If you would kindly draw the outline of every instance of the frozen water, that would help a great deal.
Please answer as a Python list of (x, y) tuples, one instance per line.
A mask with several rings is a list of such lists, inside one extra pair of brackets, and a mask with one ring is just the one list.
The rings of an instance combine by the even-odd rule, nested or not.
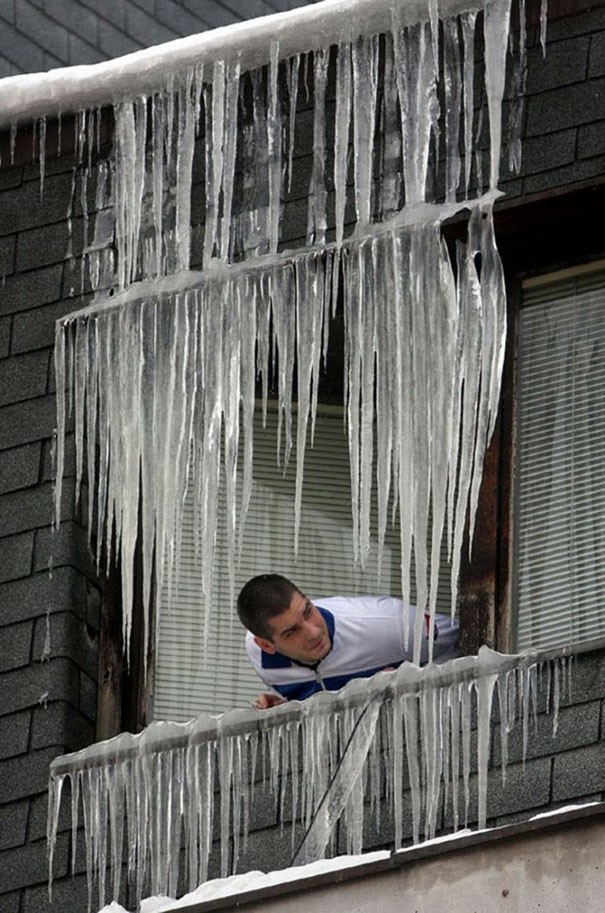
[[(272, 796), (282, 821), (291, 821), (291, 834), (284, 833), (284, 843), (290, 846), (291, 864), (300, 864), (336, 854), (335, 825), (341, 823), (347, 854), (362, 852), (365, 809), (371, 806), (377, 827), (383, 814), (395, 823), (395, 850), (402, 846), (405, 834), (403, 796), (411, 792), (414, 842), (435, 838), (442, 805), (454, 830), (476, 823), (481, 830), (487, 823), (489, 749), (496, 693), (503, 772), (507, 764), (506, 741), (515, 727), (523, 728), (525, 752), (537, 695), (548, 691), (554, 729), (569, 670), (566, 657), (542, 661), (535, 653), (507, 656), (482, 648), (478, 655), (420, 668), (407, 662), (394, 673), (380, 673), (370, 680), (353, 680), (338, 693), (323, 692), (304, 702), (285, 704), (266, 712), (232, 711), (220, 716), (203, 715), (185, 724), (155, 722), (139, 735), (125, 734), (52, 762), (49, 798), (49, 841), (51, 870), (63, 790), (70, 786), (74, 844), (81, 807), (84, 819), (86, 857), (91, 894), (98, 892), (99, 906), (118, 895), (125, 845), (128, 849), (128, 873), (139, 899), (147, 894), (176, 896), (180, 849), (184, 850), (190, 891), (207, 879), (212, 839), (220, 835), (222, 878), (238, 871), (238, 847), (245, 847), (253, 805)], [(381, 772), (386, 775), (386, 798), (381, 790)], [(302, 818), (302, 840), (295, 824)]]
[[(159, 587), (173, 579), (179, 548), (183, 498), (187, 487), (195, 493), (198, 549), (203, 568), (203, 595), (210, 592), (217, 518), (216, 492), (220, 478), (225, 479), (229, 538), (228, 576), (233, 581), (237, 542), (249, 501), (253, 447), (251, 414), (259, 375), (265, 409), (271, 364), (278, 363), (279, 461), (295, 452), (298, 469), (292, 545), (297, 550), (307, 429), (313, 429), (322, 356), (327, 354), (329, 318), (341, 296), (346, 328), (344, 385), (351, 465), (351, 496), (357, 561), (364, 563), (370, 543), (370, 491), (374, 474), (378, 482), (379, 534), (383, 539), (388, 513), (399, 514), (402, 555), (401, 591), (406, 602), (414, 576), (420, 607), (434, 612), (440, 544), (446, 535), (452, 552), (452, 611), (454, 606), (465, 518), (476, 509), (484, 455), (496, 418), (505, 334), (504, 284), (493, 232), (492, 205), (496, 197), (510, 0), (497, 0), (485, 12), (419, 4), (412, 22), (408, 3), (388, 4), (390, 21), (379, 18), (384, 37), (371, 30), (337, 42), (334, 110), (328, 95), (329, 53), (309, 24), (300, 39), (319, 45), (310, 58), (273, 36), (267, 43), (265, 71), (246, 69), (225, 35), (210, 62), (206, 46), (194, 63), (190, 46), (178, 68), (167, 69), (168, 49), (155, 87), (116, 93), (114, 154), (99, 166), (97, 187), (111, 186), (117, 293), (110, 301), (99, 292), (90, 308), (65, 318), (57, 328), (58, 426), (56, 504), (60, 505), (66, 413), (75, 413), (78, 491), (86, 463), (90, 513), (96, 518), (98, 556), (121, 556), (126, 645), (129, 639), (136, 543), (143, 551), (143, 591), (148, 612), (155, 560)], [(313, 151), (308, 194), (307, 247), (292, 252), (284, 248), (282, 216), (289, 186), (305, 172), (295, 153), (296, 106), (302, 70), (313, 79)], [(205, 270), (192, 277), (192, 185), (199, 126), (203, 125), (205, 215), (200, 257)], [(487, 188), (473, 169), (477, 80), (484, 80), (490, 141)], [(92, 279), (106, 279), (111, 259), (99, 256), (110, 225), (103, 209), (87, 251)], [(81, 111), (77, 119), (83, 181), (89, 181), (91, 141), (100, 115), (94, 109)], [(468, 240), (453, 258), (443, 240), (443, 221), (469, 212)], [(240, 437), (244, 440), (243, 497), (236, 503), (236, 459)], [(474, 49), (482, 22), (485, 62), (480, 67)], [(320, 21), (326, 28), (337, 2), (329, 2)], [(298, 399), (297, 420), (292, 417), (294, 380)], [(333, 222), (327, 193), (334, 186)], [(127, 59), (114, 77), (120, 86)]]

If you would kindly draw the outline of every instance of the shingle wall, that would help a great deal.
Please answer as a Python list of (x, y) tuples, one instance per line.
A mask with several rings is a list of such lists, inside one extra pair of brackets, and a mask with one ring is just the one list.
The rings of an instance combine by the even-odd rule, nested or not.
[[(52, 357), (55, 319), (74, 308), (73, 275), (79, 261), (68, 257), (68, 236), (65, 215), (71, 184), (71, 161), (51, 162), (45, 192), (41, 200), (38, 169), (28, 165), (5, 169), (0, 176), (1, 221), (0, 226), (3, 277), (0, 295), (0, 330), (2, 341), (0, 364), (0, 910), (4, 913), (40, 909), (37, 897), (45, 895), (46, 863), (46, 792), (49, 761), (59, 753), (76, 750), (94, 739), (97, 695), (97, 646), (99, 591), (78, 510), (74, 506), (73, 460), (67, 460), (63, 512), (66, 519), (57, 533), (52, 530), (52, 455), (55, 403)], [(57, 872), (66, 872), (67, 837), (63, 834), (58, 847)], [(76, 219), (72, 250), (77, 256), (79, 223)]]
[(524, 113), (522, 157), (522, 173), (520, 177), (505, 175), (502, 187), (508, 195), (533, 194), (555, 187), (592, 179), (605, 174), (605, 7), (550, 22), (547, 31), (547, 52), (544, 58), (537, 34), (528, 56), (527, 100)]

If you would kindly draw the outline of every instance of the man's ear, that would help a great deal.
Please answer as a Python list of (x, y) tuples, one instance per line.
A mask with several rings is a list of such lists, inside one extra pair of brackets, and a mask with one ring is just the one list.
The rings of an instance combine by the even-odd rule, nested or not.
[(254, 635), (253, 638), (255, 643), (266, 653), (273, 654), (277, 652), (276, 648), (272, 641), (268, 639)]

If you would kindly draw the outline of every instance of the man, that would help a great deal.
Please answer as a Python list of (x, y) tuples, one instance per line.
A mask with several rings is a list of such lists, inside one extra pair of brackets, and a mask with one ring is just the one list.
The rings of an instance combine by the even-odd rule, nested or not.
[[(411, 660), (415, 609), (410, 607), (410, 626), (409, 649), (404, 649), (402, 601), (391, 596), (332, 596), (312, 601), (288, 579), (275, 573), (253, 577), (243, 588), (238, 597), (237, 608), (241, 623), (247, 628), (246, 647), (250, 659), (259, 676), (274, 691), (259, 696), (255, 706), (265, 709), (287, 700), (302, 700), (321, 690), (338, 690), (352, 678), (368, 677), (381, 670), (395, 668), (405, 660)], [(441, 663), (458, 655), (458, 623), (443, 615), (436, 615), (432, 661)], [(421, 651), (421, 664), (428, 661), (428, 623)]]

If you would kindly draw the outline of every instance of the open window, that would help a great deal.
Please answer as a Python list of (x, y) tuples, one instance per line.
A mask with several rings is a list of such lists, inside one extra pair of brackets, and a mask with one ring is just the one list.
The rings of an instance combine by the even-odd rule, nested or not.
[[(283, 572), (313, 598), (341, 593), (364, 594), (399, 593), (401, 557), (398, 523), (388, 524), (383, 551), (378, 548), (375, 490), (373, 496), (371, 553), (362, 570), (354, 561), (354, 539), (351, 505), (349, 454), (343, 408), (326, 405), (318, 407), (312, 447), (309, 437), (305, 459), (302, 510), (298, 554), (294, 555), (295, 458), (285, 467), (277, 467), (277, 411), (269, 410), (264, 428), (260, 406), (255, 416), (253, 487), (235, 578), (235, 594), (230, 593), (227, 570), (228, 552), (225, 522), (220, 525), (213, 590), (207, 619), (208, 629), (205, 643), (199, 562), (195, 561), (193, 498), (187, 496), (180, 556), (170, 596), (166, 585), (158, 600), (159, 619), (152, 714), (155, 719), (186, 720), (203, 711), (218, 711), (247, 706), (262, 687), (245, 654), (243, 629), (236, 614), (233, 597), (250, 577), (262, 572)], [(437, 611), (449, 612), (449, 567), (444, 547)]]

